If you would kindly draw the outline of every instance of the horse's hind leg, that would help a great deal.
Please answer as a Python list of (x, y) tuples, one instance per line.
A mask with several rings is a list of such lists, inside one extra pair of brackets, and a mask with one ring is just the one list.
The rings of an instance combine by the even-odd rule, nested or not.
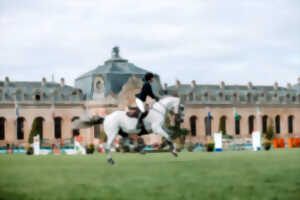
[(108, 163), (113, 165), (115, 163), (113, 159), (112, 160), (111, 152), (111, 148), (116, 137), (116, 134), (107, 134), (107, 141), (104, 148), (105, 150), (105, 151), (107, 158)]

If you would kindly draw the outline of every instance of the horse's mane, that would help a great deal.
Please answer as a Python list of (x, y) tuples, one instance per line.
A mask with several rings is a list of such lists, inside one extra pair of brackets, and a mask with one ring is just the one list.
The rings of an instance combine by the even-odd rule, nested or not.
[(160, 100), (164, 100), (166, 98), (172, 97), (176, 98), (176, 96), (169, 95), (165, 95), (161, 97)]

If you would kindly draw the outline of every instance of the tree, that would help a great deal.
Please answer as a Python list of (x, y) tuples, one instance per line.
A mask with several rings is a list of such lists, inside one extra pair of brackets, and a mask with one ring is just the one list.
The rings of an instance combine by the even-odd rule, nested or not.
[(226, 117), (224, 116), (222, 116), (219, 123), (219, 132), (222, 132), (223, 135), (226, 135)]
[(39, 119), (37, 118), (35, 118), (33, 122), (32, 126), (28, 140), (28, 141), (31, 145), (33, 142), (33, 137), (39, 134), (41, 134), (40, 132), (41, 128), (42, 130), (41, 123), (39, 123)]
[(269, 125), (266, 132), (265, 134), (264, 132), (266, 139), (271, 140), (273, 139), (275, 131), (274, 130), (274, 122), (272, 118), (271, 117)]

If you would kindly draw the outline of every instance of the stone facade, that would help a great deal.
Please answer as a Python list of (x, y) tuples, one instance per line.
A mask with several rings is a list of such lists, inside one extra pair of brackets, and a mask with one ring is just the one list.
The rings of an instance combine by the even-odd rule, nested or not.
[[(65, 139), (69, 138), (79, 134), (83, 137), (84, 144), (94, 143), (98, 145), (100, 132), (102, 131), (100, 127), (78, 130), (72, 130), (71, 124), (74, 119), (87, 116), (94, 115), (104, 116), (116, 110), (124, 109), (135, 102), (135, 94), (138, 93), (143, 83), (142, 79), (148, 71), (140, 68), (120, 57), (118, 47), (113, 50), (111, 59), (107, 60), (104, 65), (98, 66), (93, 70), (82, 75), (75, 80), (75, 87), (66, 85), (63, 77), (60, 83), (50, 82), (43, 78), (41, 82), (18, 82), (10, 81), (7, 76), (4, 81), (0, 81), (0, 147), (7, 144), (19, 146), (26, 146), (34, 119), (40, 119), (42, 139), (47, 140), (51, 144), (63, 144)], [(162, 91), (159, 76), (155, 74), (155, 81), (153, 85), (154, 92), (158, 94)], [(159, 142), (160, 138), (156, 136), (145, 137), (147, 143)]]
[[(179, 96), (186, 107), (186, 113), (185, 120), (182, 127), (193, 130), (191, 136), (187, 138), (194, 142), (202, 142), (211, 139), (213, 133), (219, 132), (221, 117), (225, 118), (226, 134), (239, 138), (244, 138), (251, 137), (250, 132), (257, 131), (265, 132), (272, 118), (274, 124), (275, 136), (283, 138), (296, 137), (300, 137), (300, 78), (295, 85), (287, 84), (286, 88), (278, 86), (277, 82), (272, 86), (255, 86), (250, 82), (247, 86), (239, 85), (227, 85), (223, 82), (219, 85), (197, 85), (194, 80), (190, 85), (182, 84), (178, 81), (174, 86), (166, 87), (166, 93)], [(210, 121), (207, 120), (210, 117)]]
[[(10, 143), (21, 147), (27, 144), (33, 121), (37, 118), (42, 125), (42, 137), (48, 139), (50, 144), (61, 144), (66, 139), (79, 134), (84, 137), (84, 144), (99, 143), (99, 136), (101, 131), (100, 127), (80, 130), (72, 130), (71, 124), (74, 119), (88, 115), (95, 115), (104, 116), (116, 110), (124, 109), (135, 102), (135, 95), (143, 85), (142, 77), (149, 71), (140, 68), (120, 57), (117, 46), (112, 52), (112, 57), (96, 68), (78, 77), (75, 81), (75, 87), (66, 85), (63, 78), (60, 83), (49, 82), (44, 78), (39, 82), (15, 82), (6, 77), (4, 81), (0, 81), (0, 147)], [(226, 133), (238, 138), (245, 138), (250, 137), (250, 132), (256, 130), (263, 131), (273, 118), (277, 137), (300, 137), (300, 78), (295, 85), (289, 84), (285, 87), (279, 87), (277, 83), (272, 86), (254, 86), (251, 82), (247, 85), (226, 85), (222, 82), (218, 85), (199, 85), (194, 81), (190, 84), (181, 84), (179, 80), (172, 86), (161, 87), (159, 76), (155, 73), (155, 81), (153, 85), (154, 92), (158, 95), (166, 94), (179, 96), (186, 107), (185, 120), (181, 126), (192, 130), (188, 140), (202, 143), (211, 138), (212, 133), (219, 131), (220, 119), (225, 119)], [(145, 137), (147, 144), (156, 143), (161, 140), (158, 136), (151, 135)]]

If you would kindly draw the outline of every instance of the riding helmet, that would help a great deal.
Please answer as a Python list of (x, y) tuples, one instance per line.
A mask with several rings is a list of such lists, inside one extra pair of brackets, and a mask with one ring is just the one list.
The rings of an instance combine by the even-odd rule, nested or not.
[(144, 79), (146, 81), (147, 81), (151, 80), (154, 76), (152, 73), (146, 73)]

